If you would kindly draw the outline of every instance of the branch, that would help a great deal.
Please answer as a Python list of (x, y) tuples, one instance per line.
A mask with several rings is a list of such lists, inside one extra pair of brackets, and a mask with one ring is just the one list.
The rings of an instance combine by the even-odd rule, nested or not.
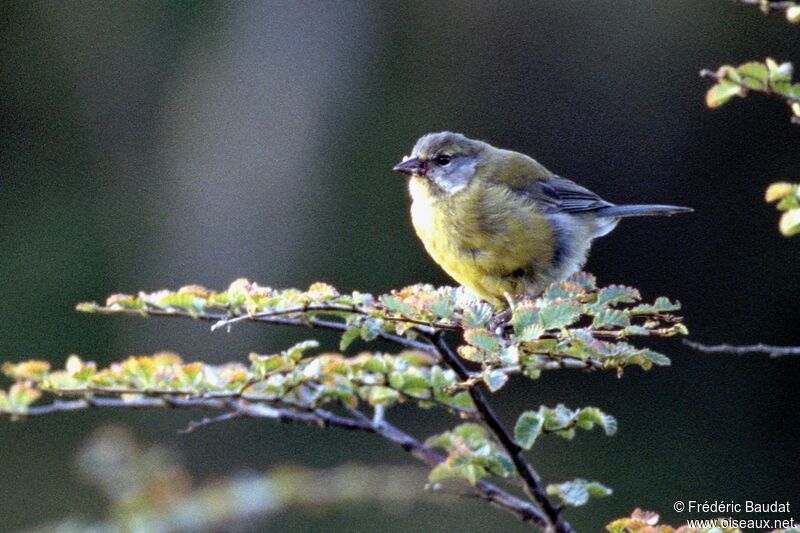
[[(103, 397), (82, 399), (71, 401), (55, 401), (50, 404), (30, 407), (26, 414), (17, 417), (30, 417), (95, 408), (166, 408), (222, 410), (224, 414), (192, 423), (184, 432), (190, 432), (200, 427), (235, 418), (267, 418), (285, 422), (296, 422), (324, 427), (335, 427), (348, 430), (362, 431), (380, 436), (396, 444), (422, 462), (434, 467), (446, 459), (398, 428), (384, 421), (374, 422), (359, 412), (357, 418), (341, 416), (319, 408), (307, 411), (301, 411), (291, 408), (249, 403), (239, 399), (175, 398), (163, 398), (145, 397), (128, 399)], [(480, 498), (514, 514), (521, 520), (545, 528), (549, 520), (533, 505), (518, 498), (495, 485), (484, 481), (479, 481), (475, 486)]]
[[(524, 482), (526, 492), (539, 507), (547, 518), (548, 526), (553, 528), (557, 533), (568, 533), (573, 531), (571, 525), (563, 519), (560, 513), (561, 509), (553, 506), (542, 487), (540, 477), (524, 457), (522, 448), (517, 444), (491, 407), (482, 389), (486, 385), (482, 383), (468, 389), (470, 395), (481, 419), (496, 437), (512, 460), (518, 473)], [(445, 341), (441, 332), (426, 336), (432, 342), (444, 363), (454, 370), (462, 381), (469, 380), (470, 374), (460, 359)]]
[(706, 353), (730, 353), (734, 354), (765, 353), (774, 358), (789, 355), (800, 355), (800, 346), (786, 347), (767, 345), (762, 343), (751, 345), (734, 345), (728, 344), (708, 345), (684, 339), (683, 343), (696, 350)]
[(714, 71), (707, 69), (701, 69), (699, 73), (701, 78), (713, 79), (717, 81), (723, 81), (740, 87), (743, 91), (760, 93), (764, 95), (777, 98), (790, 104), (800, 101), (800, 98), (791, 94), (784, 94), (774, 91), (767, 83), (759, 87), (755, 87), (737, 79), (732, 77), (724, 72)]
[(757, 6), (763, 13), (768, 14), (772, 11), (784, 11), (797, 5), (795, 1), (767, 0), (732, 0), (736, 3), (752, 6)]
[[(185, 311), (176, 310), (164, 311), (149, 309), (146, 314), (150, 316), (175, 317), (212, 322), (226, 326), (242, 321), (246, 321), (295, 327), (317, 329), (325, 329), (343, 332), (351, 327), (342, 322), (322, 320), (315, 317), (291, 318), (270, 313), (265, 313), (261, 316), (242, 315), (233, 319), (226, 313), (211, 313), (195, 314)], [(427, 343), (420, 342), (405, 337), (384, 332), (379, 332), (377, 338), (394, 343), (406, 348), (428, 352), (434, 355), (436, 354)], [(104, 314), (141, 316), (141, 312), (132, 309), (108, 311), (98, 309), (93, 312)], [(297, 312), (295, 309), (288, 312)]]

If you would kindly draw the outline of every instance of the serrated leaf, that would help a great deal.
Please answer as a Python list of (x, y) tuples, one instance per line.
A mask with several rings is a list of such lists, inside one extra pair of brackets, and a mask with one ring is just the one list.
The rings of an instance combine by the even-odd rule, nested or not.
[(520, 335), (525, 329), (533, 325), (537, 325), (541, 327), (541, 322), (538, 309), (530, 306), (531, 305), (520, 305), (514, 309), (510, 322), (516, 335)]
[(492, 306), (484, 302), (476, 302), (469, 305), (466, 309), (463, 314), (462, 324), (465, 329), (481, 328), (485, 328), (488, 326), (493, 314)]
[(580, 307), (567, 303), (558, 303), (546, 307), (539, 312), (541, 322), (545, 329), (558, 329), (566, 327), (574, 323), (578, 318), (580, 314)]
[(538, 340), (546, 331), (543, 325), (539, 324), (532, 324), (522, 329), (522, 331), (515, 335), (515, 340), (522, 342), (528, 342)]
[(487, 353), (494, 353), (500, 349), (500, 343), (495, 336), (485, 329), (476, 328), (464, 331), (464, 340), (471, 345)]
[(516, 441), (522, 448), (527, 450), (531, 448), (542, 431), (543, 421), (541, 416), (536, 411), (526, 411), (520, 415), (515, 425), (514, 432), (514, 437)]
[(639, 291), (633, 288), (620, 285), (611, 285), (601, 289), (598, 293), (597, 303), (603, 305), (611, 305), (621, 303), (631, 303), (639, 299), (640, 297)]
[(653, 304), (654, 310), (661, 312), (665, 312), (676, 311), (680, 309), (680, 304), (677, 302), (671, 302), (668, 298), (664, 297), (658, 297)]
[(620, 310), (607, 308), (596, 314), (593, 320), (593, 327), (597, 329), (606, 329), (618, 327), (626, 327), (630, 325), (630, 319), (627, 313)]
[(429, 304), (428, 309), (433, 313), (444, 319), (450, 319), (453, 315), (453, 310), (452, 301), (448, 298), (442, 298)]

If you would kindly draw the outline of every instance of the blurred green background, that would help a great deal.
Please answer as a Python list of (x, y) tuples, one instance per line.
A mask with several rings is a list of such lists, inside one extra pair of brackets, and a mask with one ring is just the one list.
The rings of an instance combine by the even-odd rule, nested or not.
[[(133, 354), (168, 349), (205, 361), (243, 360), (249, 351), (270, 352), (312, 335), (334, 346), (334, 337), (251, 325), (211, 334), (207, 323), (79, 315), (73, 305), (108, 295), (196, 283), (223, 290), (237, 276), (282, 288), (324, 280), (343, 290), (379, 292), (422, 281), (443, 284), (451, 282), (426, 256), (409, 223), (406, 183), (389, 170), (424, 132), (450, 129), (527, 153), (615, 202), (670, 203), (695, 207), (691, 216), (624, 221), (611, 237), (597, 241), (587, 267), (604, 283), (634, 284), (648, 298), (664, 295), (681, 300), (693, 339), (705, 342), (799, 344), (798, 239), (780, 237), (774, 207), (763, 202), (763, 190), (771, 181), (800, 178), (800, 127), (789, 125), (789, 112), (781, 102), (755, 97), (711, 111), (704, 107), (700, 69), (766, 57), (800, 62), (800, 28), (727, 0), (460, 2), (56, 2), (0, 2), (0, 352), (4, 359), (44, 358), (60, 364), (70, 352), (105, 363)], [(505, 417), (540, 404), (595, 405), (618, 417), (621, 429), (611, 440), (594, 431), (571, 442), (544, 440), (530, 456), (548, 482), (583, 477), (606, 482), (616, 493), (567, 514), (579, 530), (592, 531), (639, 506), (660, 511), (669, 522), (682, 518), (671, 510), (673, 500), (791, 500), (800, 512), (799, 359), (701, 355), (674, 340), (653, 345), (673, 358), (673, 366), (648, 373), (631, 370), (620, 380), (611, 374), (564, 372), (515, 383), (495, 400)], [(161, 442), (185, 456), (197, 480), (262, 469), (284, 462), (330, 467), (344, 461), (414, 463), (402, 450), (368, 435), (240, 420), (177, 436), (190, 414), (151, 411), (62, 414), (18, 424), (0, 420), (0, 525), (15, 530), (70, 515), (99, 516), (104, 505), (100, 495), (76, 477), (73, 457), (93, 427), (112, 420), (130, 425), (146, 441)], [(286, 531), (341, 530), (524, 530), (511, 516), (474, 502), (454, 501), (393, 510), (331, 509), (315, 514), (290, 511), (256, 526)], [(454, 422), (442, 412), (401, 408), (389, 418), (422, 438)]]

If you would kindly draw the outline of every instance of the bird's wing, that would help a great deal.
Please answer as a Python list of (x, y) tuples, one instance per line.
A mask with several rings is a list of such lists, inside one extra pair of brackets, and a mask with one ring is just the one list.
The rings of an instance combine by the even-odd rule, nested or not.
[(604, 200), (593, 192), (568, 179), (555, 175), (537, 181), (538, 190), (534, 194), (541, 206), (547, 211), (552, 212), (579, 213), (594, 211), (615, 205)]

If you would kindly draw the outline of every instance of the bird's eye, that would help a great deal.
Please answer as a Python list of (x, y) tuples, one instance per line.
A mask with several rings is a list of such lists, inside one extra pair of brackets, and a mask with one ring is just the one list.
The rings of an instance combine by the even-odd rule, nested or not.
[(451, 159), (451, 156), (446, 154), (440, 154), (436, 156), (435, 161), (438, 165), (443, 166), (445, 166), (450, 163)]

